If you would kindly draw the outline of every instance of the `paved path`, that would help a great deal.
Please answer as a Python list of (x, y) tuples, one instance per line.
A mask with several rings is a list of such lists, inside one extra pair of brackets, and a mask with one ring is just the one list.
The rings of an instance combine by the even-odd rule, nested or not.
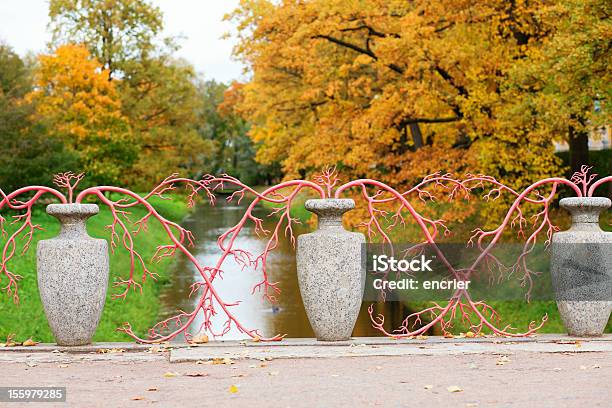
[[(609, 406), (612, 399), (612, 336), (588, 341), (543, 335), (532, 339), (485, 338), (473, 339), (451, 339), (431, 338), (418, 340), (360, 339), (338, 345), (307, 340), (287, 340), (275, 345), (263, 343), (215, 342), (194, 347), (178, 344), (155, 346), (116, 343), (68, 349), (47, 345), (25, 348), (0, 349), (0, 386), (67, 386), (68, 407), (131, 407), (148, 406), (171, 407), (245, 406), (310, 407), (374, 406), (387, 407), (574, 407)], [(44, 404), (49, 408), (58, 404)], [(20, 404), (3, 404), (10, 407)]]

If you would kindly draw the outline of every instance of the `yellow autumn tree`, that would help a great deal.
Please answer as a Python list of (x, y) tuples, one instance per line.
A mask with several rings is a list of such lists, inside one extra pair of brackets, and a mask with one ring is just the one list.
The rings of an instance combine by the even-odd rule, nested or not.
[(97, 60), (91, 56), (86, 48), (78, 45), (65, 45), (57, 48), (53, 54), (40, 55), (34, 77), (34, 90), (25, 97), (35, 105), (35, 118), (48, 126), (50, 136), (58, 139), (70, 150), (78, 155), (80, 169), (71, 169), (88, 173), (88, 180), (102, 184), (119, 182), (124, 180), (126, 172), (131, 167), (138, 149), (133, 140), (128, 122), (121, 112), (121, 103), (113, 82), (108, 81), (108, 74)]
[(252, 123), (251, 137), (261, 145), (257, 158), (264, 163), (280, 161), (288, 176), (302, 175), (334, 163), (347, 175), (375, 177), (399, 186), (437, 170), (461, 173), (468, 171), (487, 173), (519, 187), (558, 170), (553, 152), (552, 135), (531, 132), (534, 124), (512, 115), (513, 98), (506, 91), (509, 71), (518, 59), (524, 58), (529, 47), (538, 45), (548, 32), (547, 22), (541, 21), (537, 10), (548, 1), (517, 0), (510, 2), (451, 0), (430, 1), (346, 0), (272, 1), (266, 0), (243, 0), (230, 18), (237, 22), (240, 40), (235, 52), (253, 72), (251, 80), (245, 84), (238, 108)]

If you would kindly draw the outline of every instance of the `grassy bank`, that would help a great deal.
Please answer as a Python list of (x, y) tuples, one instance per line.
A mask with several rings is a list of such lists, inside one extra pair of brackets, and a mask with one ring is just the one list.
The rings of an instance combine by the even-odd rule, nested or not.
[[(35, 253), (37, 240), (52, 238), (59, 232), (59, 223), (44, 212), (44, 206), (35, 209), (33, 222), (44, 226), (45, 230), (37, 233), (29, 251), (24, 256), (16, 256), (10, 264), (13, 271), (24, 277), (20, 282), (20, 303), (16, 306), (4, 293), (0, 294), (0, 342), (9, 334), (15, 333), (17, 342), (32, 337), (38, 341), (49, 342), (53, 340), (40, 300), (37, 284)], [(130, 322), (137, 333), (142, 334), (156, 321), (160, 309), (159, 294), (165, 282), (169, 281), (172, 259), (156, 264), (150, 264), (151, 270), (161, 275), (156, 283), (148, 279), (143, 288), (143, 293), (131, 292), (125, 300), (112, 300), (111, 295), (119, 290), (110, 286), (101, 322), (93, 339), (97, 341), (115, 341), (128, 340), (127, 336), (114, 330), (125, 322)], [(158, 224), (151, 220), (147, 232), (138, 236), (136, 242), (136, 247), (146, 260), (150, 260), (158, 244), (169, 242), (166, 234)], [(179, 196), (172, 200), (150, 200), (162, 215), (173, 221), (181, 221), (189, 211), (184, 202)], [(102, 206), (99, 214), (88, 221), (87, 228), (90, 236), (108, 239), (109, 235), (105, 228), (112, 220), (110, 212)], [(126, 251), (120, 249), (111, 255), (110, 282), (119, 277), (125, 278), (129, 272), (129, 257)], [(145, 209), (136, 208), (132, 211), (134, 219), (145, 214)], [(15, 228), (9, 225), (7, 229), (9, 233)], [(2, 213), (6, 218), (12, 214)], [(0, 283), (6, 285), (5, 278)]]

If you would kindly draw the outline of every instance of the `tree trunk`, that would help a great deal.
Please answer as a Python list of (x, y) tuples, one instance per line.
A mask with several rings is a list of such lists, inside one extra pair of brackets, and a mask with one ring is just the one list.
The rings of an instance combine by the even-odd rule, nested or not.
[(423, 147), (423, 139), (420, 127), (418, 123), (411, 123), (410, 125), (410, 129), (414, 145), (414, 150), (418, 150), (419, 148)]
[[(422, 134), (419, 123), (411, 123), (402, 125), (399, 129), (400, 133), (399, 146), (396, 150), (398, 154), (403, 154), (409, 151), (415, 151), (424, 146)], [(408, 129), (410, 130), (410, 134), (412, 139), (412, 145), (409, 144)]]
[(589, 164), (588, 136), (588, 132), (584, 130), (577, 131), (573, 126), (569, 126), (569, 148), (570, 164), (572, 172), (580, 171), (581, 166)]

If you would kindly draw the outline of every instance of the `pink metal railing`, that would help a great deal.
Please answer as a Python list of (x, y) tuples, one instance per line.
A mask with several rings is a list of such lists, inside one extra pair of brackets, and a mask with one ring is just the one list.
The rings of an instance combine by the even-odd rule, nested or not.
[[(269, 281), (268, 256), (279, 244), (280, 234), (285, 234), (295, 247), (294, 224), (300, 222), (289, 213), (299, 192), (310, 190), (319, 198), (338, 197), (353, 191), (365, 202), (368, 219), (360, 225), (372, 241), (377, 236), (386, 244), (392, 244), (389, 231), (406, 223), (408, 217), (415, 222), (424, 237), (423, 244), (431, 245), (455, 277), (465, 278), (448, 263), (436, 244), (437, 237), (451, 233), (444, 220), (427, 218), (416, 209), (411, 200), (425, 202), (437, 199), (434, 189), (443, 191), (450, 202), (460, 196), (468, 200), (475, 191), (488, 190), (483, 197), (487, 200), (495, 200), (505, 193), (514, 198), (501, 223), (491, 230), (475, 229), (467, 244), (478, 247), (480, 254), (469, 270), (476, 270), (481, 263), (501, 267), (503, 263), (490, 252), (507, 229), (515, 229), (524, 240), (523, 252), (509, 269), (514, 273), (519, 273), (528, 299), (533, 285), (533, 273), (525, 261), (541, 235), (545, 235), (545, 244), (549, 245), (553, 233), (558, 229), (551, 221), (549, 211), (560, 186), (566, 186), (577, 196), (592, 196), (598, 187), (612, 180), (610, 176), (599, 179), (585, 166), (570, 179), (552, 178), (541, 180), (519, 192), (488, 176), (467, 174), (462, 180), (449, 174), (432, 173), (406, 192), (401, 192), (377, 180), (359, 179), (341, 185), (335, 169), (327, 169), (311, 181), (303, 180), (286, 181), (259, 192), (228, 175), (216, 177), (208, 175), (199, 180), (182, 178), (174, 174), (164, 180), (143, 197), (127, 189), (111, 186), (98, 186), (85, 189), (74, 197), (74, 193), (83, 176), (70, 173), (58, 174), (54, 179), (56, 186), (67, 190), (66, 195), (55, 189), (42, 186), (26, 186), (7, 195), (0, 190), (0, 207), (23, 212), (12, 217), (18, 227), (9, 235), (4, 227), (6, 220), (0, 216), (0, 231), (5, 240), (0, 261), (0, 279), (8, 279), (2, 289), (18, 303), (20, 277), (8, 267), (17, 251), (19, 236), (23, 238), (22, 254), (28, 250), (36, 230), (43, 229), (32, 222), (32, 208), (44, 194), (51, 195), (62, 203), (81, 202), (91, 198), (96, 199), (110, 210), (112, 221), (107, 227), (110, 232), (110, 245), (113, 252), (120, 247), (130, 255), (129, 276), (112, 283), (120, 292), (113, 295), (113, 299), (123, 299), (133, 290), (142, 291), (142, 284), (149, 278), (156, 280), (156, 274), (148, 268), (147, 262), (135, 247), (135, 236), (146, 231), (149, 220), (154, 220), (160, 224), (170, 240), (169, 244), (159, 245), (151, 261), (156, 263), (181, 251), (198, 271), (201, 279), (191, 285), (190, 297), (197, 294), (199, 298), (192, 311), (180, 311), (174, 316), (158, 323), (150, 329), (145, 339), (134, 333), (129, 322), (119, 329), (140, 343), (155, 343), (170, 340), (182, 333), (189, 342), (191, 336), (187, 330), (201, 312), (203, 319), (198, 331), (205, 330), (217, 337), (224, 335), (233, 327), (257, 340), (280, 340), (285, 336), (280, 334), (265, 339), (257, 329), (244, 327), (231, 309), (240, 302), (226, 302), (215, 289), (215, 280), (221, 276), (223, 263), (229, 258), (243, 268), (252, 268), (261, 273), (261, 279), (252, 289), (252, 294), (261, 293), (269, 302), (275, 302), (280, 290), (277, 283)], [(166, 194), (182, 184), (188, 190), (187, 203), (193, 207), (197, 196), (204, 195), (212, 205), (216, 200), (215, 193), (230, 185), (238, 189), (226, 199), (240, 203), (247, 195), (254, 197), (237, 224), (229, 227), (216, 241), (222, 252), (214, 265), (201, 265), (191, 251), (195, 240), (192, 233), (183, 227), (163, 217), (148, 200), (152, 197), (167, 199)], [(467, 323), (475, 334), (486, 328), (497, 335), (510, 336), (527, 336), (539, 330), (547, 319), (546, 314), (539, 323), (531, 322), (523, 333), (516, 331), (509, 326), (497, 327), (501, 320), (496, 311), (484, 301), (473, 301), (467, 289), (458, 289), (445, 305), (436, 304), (407, 316), (396, 330), (389, 332), (384, 328), (384, 316), (374, 314), (373, 305), (368, 308), (373, 326), (386, 335), (397, 338), (417, 336), (438, 324), (444, 334), (448, 334), (454, 319), (458, 318)], [(252, 225), (257, 235), (265, 237), (266, 243), (261, 253), (252, 253), (237, 246), (237, 238), (242, 230)], [(255, 216), (253, 210), (262, 200), (275, 204), (272, 214), (278, 218), (273, 230), (265, 230), (262, 219)], [(521, 206), (526, 203), (539, 206), (540, 210), (533, 216), (531, 231), (526, 235), (528, 224)], [(220, 332), (214, 331), (211, 321), (220, 312), (227, 318)], [(143, 206), (147, 214), (134, 221), (129, 210), (136, 206)], [(549, 194), (541, 194), (538, 189), (550, 186)], [(431, 320), (423, 325), (424, 316)], [(112, 193), (121, 198), (110, 199)]]

